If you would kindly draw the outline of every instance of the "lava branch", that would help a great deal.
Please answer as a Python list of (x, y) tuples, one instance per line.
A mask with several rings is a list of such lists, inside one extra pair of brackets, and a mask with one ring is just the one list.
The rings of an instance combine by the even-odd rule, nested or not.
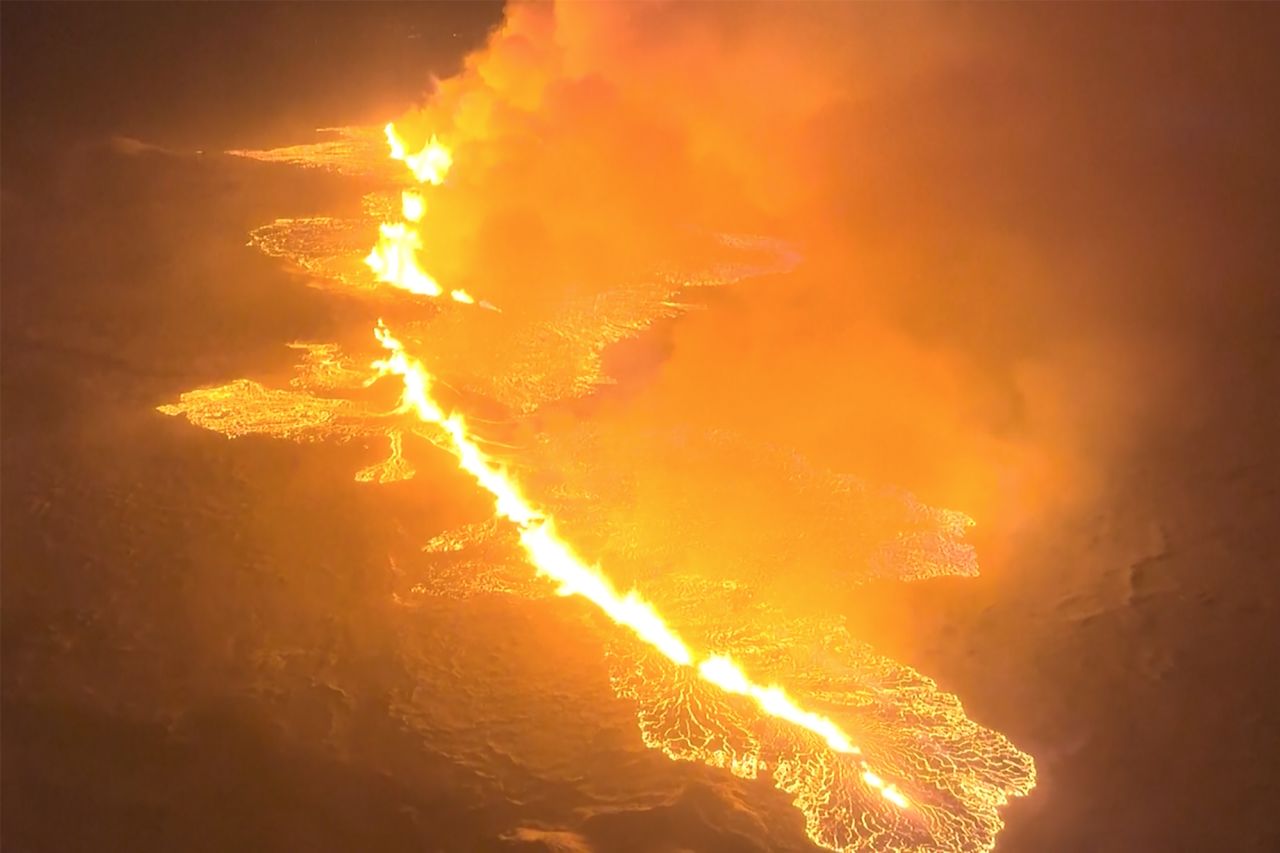
[[(411, 356), (380, 320), (374, 334), (388, 355), (372, 363), (378, 377), (396, 375), (404, 382), (397, 413), (416, 415), (421, 421), (437, 426), (448, 438), (448, 448), (463, 469), (494, 498), (496, 514), (517, 526), (520, 545), (539, 575), (557, 582), (559, 595), (585, 597), (616, 623), (622, 625), (678, 666), (694, 668), (700, 678), (728, 693), (750, 698), (765, 714), (791, 723), (822, 738), (834, 752), (859, 756), (861, 752), (833, 720), (798, 706), (780, 686), (756, 684), (728, 655), (697, 655), (634, 588), (622, 595), (599, 567), (587, 564), (556, 532), (554, 519), (525, 498), (518, 482), (473, 439), (462, 413), (445, 411), (432, 394), (433, 377), (422, 362)], [(892, 804), (904, 810), (910, 803), (896, 787), (875, 774), (866, 760), (859, 757), (862, 781)]]

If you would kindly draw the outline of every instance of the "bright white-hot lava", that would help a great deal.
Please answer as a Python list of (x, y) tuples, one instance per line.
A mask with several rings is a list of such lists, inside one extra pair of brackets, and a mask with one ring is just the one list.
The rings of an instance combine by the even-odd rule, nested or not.
[(404, 190), (402, 194), (402, 215), (407, 222), (414, 223), (422, 222), (426, 209), (424, 196), (419, 192), (412, 190)]
[[(834, 721), (799, 706), (781, 687), (757, 684), (727, 656), (697, 654), (634, 589), (621, 594), (599, 567), (588, 564), (557, 534), (553, 518), (526, 499), (518, 483), (502, 465), (487, 455), (470, 433), (463, 414), (445, 411), (432, 394), (433, 378), (421, 361), (408, 354), (403, 344), (380, 322), (374, 333), (388, 354), (372, 364), (379, 375), (396, 375), (404, 382), (398, 411), (415, 415), (422, 421), (436, 426), (447, 436), (450, 449), (462, 469), (494, 497), (496, 514), (517, 526), (520, 544), (538, 574), (557, 582), (559, 593), (587, 598), (616, 623), (623, 626), (678, 666), (694, 667), (699, 677), (727, 692), (751, 699), (765, 714), (788, 722), (821, 737), (835, 752), (858, 755), (860, 751)], [(864, 760), (860, 760), (863, 781), (899, 808), (908, 808), (908, 800), (898, 789), (878, 776)]]
[(443, 182), (452, 163), (451, 152), (433, 136), (420, 150), (414, 153), (408, 153), (405, 140), (400, 136), (393, 123), (388, 123), (384, 129), (390, 150), (392, 159), (404, 162), (419, 182), (438, 186)]
[[(379, 281), (418, 295), (436, 297), (444, 294), (444, 289), (421, 265), (419, 255), (423, 248), (421, 237), (417, 229), (426, 212), (425, 199), (418, 191), (407, 190), (402, 193), (401, 208), (402, 221), (381, 223), (377, 243), (364, 261)], [(388, 124), (385, 129), (393, 159), (405, 162), (419, 183), (435, 185), (442, 183), (452, 163), (450, 152), (433, 136), (424, 148), (416, 154), (407, 154), (403, 140), (397, 133), (393, 124)], [(455, 302), (474, 305), (475, 299), (463, 289), (453, 289), (448, 294)]]

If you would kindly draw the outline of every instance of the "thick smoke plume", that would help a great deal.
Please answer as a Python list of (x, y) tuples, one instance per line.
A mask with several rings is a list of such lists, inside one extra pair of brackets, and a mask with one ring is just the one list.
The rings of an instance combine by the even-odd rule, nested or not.
[[(1195, 326), (1228, 312), (1249, 313), (1266, 297), (1245, 260), (1226, 270), (1244, 283), (1232, 303), (1214, 300), (1212, 263), (1195, 250), (1195, 236), (1216, 228), (1214, 203), (1266, 154), (1248, 147), (1257, 128), (1237, 124), (1197, 131), (1188, 111), (1210, 106), (1233, 80), (1231, 67), (1209, 75), (1185, 69), (1186, 46), (1166, 34), (1187, 27), (1188, 10), (1153, 14), (972, 7), (877, 7), (858, 4), (514, 4), (488, 43), (397, 125), (416, 143), (435, 133), (452, 146), (458, 166), (426, 214), (426, 257), (438, 278), (496, 303), (534, 311), (550, 296), (588, 295), (673, 258), (696, 257), (709, 233), (763, 233), (792, 242), (805, 260), (795, 273), (707, 295), (714, 309), (688, 318), (654, 344), (629, 349), (614, 370), (644, 372), (648, 381), (628, 386), (627, 417), (662, 423), (667, 416), (798, 448), (835, 469), (910, 487), (931, 502), (964, 509), (984, 527), (1007, 525), (1095, 492), (1109, 457), (1145, 440), (1164, 408), (1184, 400), (1185, 365), (1195, 359)], [(1221, 17), (1201, 29), (1205, 52), (1227, 43), (1241, 68), (1265, 54), (1263, 39), (1245, 40)], [(1263, 246), (1264, 223), (1242, 222), (1239, 240)]]

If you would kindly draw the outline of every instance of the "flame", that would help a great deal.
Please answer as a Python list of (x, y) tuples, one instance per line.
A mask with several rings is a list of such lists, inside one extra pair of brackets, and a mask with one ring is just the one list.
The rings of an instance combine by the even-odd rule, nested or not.
[[(364, 260), (379, 281), (418, 295), (437, 297), (445, 291), (422, 267), (417, 257), (422, 247), (421, 235), (412, 226), (421, 223), (426, 213), (425, 196), (414, 190), (405, 190), (401, 197), (402, 222), (387, 222), (380, 225), (378, 242)], [(389, 123), (385, 129), (392, 158), (406, 163), (420, 183), (440, 184), (452, 163), (451, 153), (434, 136), (419, 154), (406, 155), (402, 138), (395, 131), (394, 125)], [(475, 304), (475, 298), (462, 289), (452, 289), (449, 294), (451, 299), (462, 304)]]
[[(445, 411), (432, 394), (434, 378), (419, 360), (411, 356), (380, 320), (374, 334), (388, 355), (372, 363), (378, 376), (396, 375), (402, 380), (403, 390), (396, 412), (416, 415), (421, 421), (438, 426), (448, 439), (448, 447), (464, 470), (494, 498), (496, 514), (517, 526), (520, 544), (538, 574), (557, 583), (560, 595), (585, 597), (616, 623), (624, 627), (676, 665), (693, 668), (700, 678), (728, 693), (748, 697), (767, 715), (805, 729), (824, 740), (835, 752), (859, 756), (860, 750), (833, 720), (800, 707), (780, 686), (756, 684), (732, 659), (722, 655), (697, 655), (635, 589), (621, 594), (598, 566), (588, 564), (557, 534), (554, 519), (527, 499), (517, 481), (473, 439), (463, 414)], [(874, 773), (866, 761), (859, 758), (863, 781), (889, 802), (904, 810), (910, 804), (898, 789)]]
[(437, 186), (443, 182), (452, 164), (452, 155), (450, 150), (438, 141), (435, 135), (416, 153), (408, 153), (404, 139), (399, 134), (392, 123), (388, 123), (384, 129), (392, 159), (404, 162), (415, 176), (419, 183), (426, 183)]

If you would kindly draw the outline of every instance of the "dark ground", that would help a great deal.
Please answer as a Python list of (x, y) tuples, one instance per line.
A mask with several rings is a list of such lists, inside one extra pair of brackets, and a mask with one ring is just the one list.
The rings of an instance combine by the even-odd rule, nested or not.
[[(255, 441), (231, 443), (151, 411), (185, 389), (284, 364), (281, 341), (324, 335), (337, 309), (243, 245), (247, 231), (283, 211), (321, 211), (342, 193), (323, 178), (251, 173), (111, 150), (101, 142), (117, 134), (185, 151), (294, 143), (315, 126), (380, 119), (418, 96), (427, 71), (445, 74), (499, 14), (492, 6), (28, 6), (3, 6), (3, 828), (5, 850), (470, 849), (496, 844), (488, 829), (504, 808), (480, 801), (475, 773), (427, 755), (383, 724), (385, 709), (334, 687), (359, 678), (373, 696), (399, 689), (406, 669), (385, 663), (399, 645), (379, 627), (386, 543), (398, 532), (349, 480), (352, 452)], [(1153, 169), (1133, 206), (1147, 213), (1153, 233), (1181, 235), (1172, 296), (1148, 312), (1154, 338), (1177, 343), (1176, 401), (1113, 456), (1089, 508), (977, 535), (989, 578), (869, 590), (848, 606), (867, 639), (961, 695), (971, 715), (1037, 756), (1041, 787), (1009, 810), (1001, 851), (1268, 850), (1279, 849), (1280, 689), (1277, 413), (1277, 199), (1276, 68), (1256, 48), (1277, 22), (1260, 7), (1232, 7), (1219, 15), (1150, 12), (1188, 77), (1216, 83), (1150, 95), (1184, 119), (1143, 133), (1185, 132), (1184, 172)], [(626, 756), (623, 724), (598, 738), (596, 762), (636, 761), (641, 780), (679, 774), (690, 786), (675, 805), (596, 822), (601, 849), (742, 849), (746, 842), (702, 771)], [(247, 645), (279, 648), (279, 684), (249, 680), (242, 671)], [(524, 629), (493, 641), (536, 664), (539, 628), (506, 611)], [(1104, 48), (1080, 57), (1093, 82), (1126, 72)], [(1107, 235), (1115, 252), (1150, 252), (1151, 234), (1123, 229)], [(1072, 20), (1071, 39), (1097, 25), (1113, 39), (1143, 21), (1111, 26), (1097, 13)], [(1181, 204), (1213, 227), (1177, 230)], [(446, 619), (424, 642), (459, 643)], [(405, 491), (387, 500), (414, 507), (421, 496)], [(1217, 191), (1186, 199), (1208, 177)]]

